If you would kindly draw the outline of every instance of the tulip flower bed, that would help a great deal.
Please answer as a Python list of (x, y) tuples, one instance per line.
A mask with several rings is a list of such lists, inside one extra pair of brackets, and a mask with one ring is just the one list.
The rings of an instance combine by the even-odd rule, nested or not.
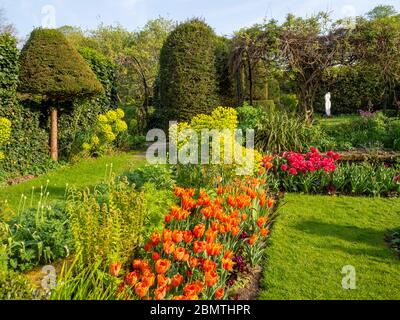
[(273, 161), (276, 168), (270, 181), (275, 181), (275, 186), (288, 192), (303, 192), (308, 193), (312, 192), (319, 193), (320, 191), (321, 182), (329, 181), (332, 173), (337, 169), (337, 162), (340, 158), (339, 154), (333, 152), (329, 152), (325, 155), (320, 154), (316, 148), (311, 148), (310, 152), (304, 154), (293, 152), (284, 152), (274, 156)]
[(276, 167), (273, 173), (268, 179), (272, 188), (276, 190), (282, 190), (288, 192), (299, 192), (319, 194), (337, 194), (350, 195), (383, 196), (398, 196), (400, 193), (400, 171), (398, 166), (385, 164), (377, 165), (373, 165), (366, 162), (361, 164), (337, 163), (340, 159), (340, 155), (331, 151), (321, 155), (316, 148), (311, 148), (310, 152), (303, 154), (292, 152), (285, 152), (274, 156), (272, 161)]
[(260, 263), (269, 232), (276, 200), (266, 189), (265, 178), (247, 178), (237, 179), (226, 185), (219, 184), (217, 188), (211, 191), (176, 188), (174, 192), (181, 205), (172, 207), (165, 217), (165, 229), (161, 232), (155, 232), (128, 268), (122, 273), (122, 263), (112, 263), (110, 270), (113, 275), (121, 279), (118, 294), (121, 299), (171, 299), (175, 300), (208, 299), (228, 299), (231, 286), (235, 284), (238, 274), (246, 268), (253, 268)]

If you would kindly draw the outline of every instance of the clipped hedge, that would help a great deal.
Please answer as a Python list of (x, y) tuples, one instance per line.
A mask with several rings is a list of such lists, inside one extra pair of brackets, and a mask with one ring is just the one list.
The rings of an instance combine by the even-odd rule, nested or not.
[(10, 177), (27, 174), (38, 173), (44, 170), (48, 162), (48, 135), (46, 131), (40, 127), (40, 112), (26, 108), (18, 102), (16, 92), (18, 86), (19, 58), (19, 52), (16, 46), (16, 39), (8, 34), (0, 35), (0, 117), (5, 117), (11, 121), (12, 129), (10, 138), (4, 148), (5, 159), (0, 162), (0, 180)]
[(76, 49), (65, 37), (62, 32), (52, 29), (38, 29), (33, 30), (29, 39), (22, 50), (20, 60), (21, 65), (19, 90), (25, 93), (45, 95), (48, 99), (57, 101), (70, 100), (77, 97), (103, 93), (103, 88), (86, 62)]
[(161, 51), (160, 60), (160, 77), (158, 85), (159, 93), (159, 97), (157, 103), (157, 108), (162, 117), (164, 124), (169, 120), (185, 121), (189, 120), (194, 116), (201, 113), (209, 114), (218, 105), (217, 84), (217, 79), (215, 67), (215, 33), (209, 26), (199, 19), (194, 19), (181, 24), (173, 31), (169, 35)]

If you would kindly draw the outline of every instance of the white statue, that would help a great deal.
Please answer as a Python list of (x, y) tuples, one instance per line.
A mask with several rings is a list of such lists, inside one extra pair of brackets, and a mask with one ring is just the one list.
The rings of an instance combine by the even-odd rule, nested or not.
[(325, 96), (325, 106), (326, 114), (329, 118), (331, 115), (331, 94), (329, 91)]

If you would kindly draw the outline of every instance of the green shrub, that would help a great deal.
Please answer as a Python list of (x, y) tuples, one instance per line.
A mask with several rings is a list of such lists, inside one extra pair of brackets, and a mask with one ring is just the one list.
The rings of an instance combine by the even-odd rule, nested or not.
[(10, 268), (20, 271), (29, 270), (36, 266), (54, 262), (61, 258), (67, 257), (73, 249), (72, 238), (70, 231), (68, 218), (63, 207), (58, 206), (52, 207), (41, 204), (44, 202), (39, 202), (37, 209), (29, 209), (19, 214), (18, 217), (6, 223), (8, 231), (6, 236), (3, 241), (7, 246), (9, 263)]
[(144, 224), (143, 233), (144, 238), (149, 238), (154, 231), (163, 229), (165, 226), (165, 216), (167, 208), (171, 207), (172, 205), (176, 204), (176, 198), (171, 188), (165, 189), (159, 188), (158, 184), (152, 183), (146, 183), (143, 187), (144, 196), (145, 202), (144, 206), (145, 212), (145, 220)]
[(115, 181), (112, 179), (108, 183), (97, 186), (92, 193), (88, 190), (80, 191), (73, 189), (69, 189), (66, 205), (71, 227), (76, 252), (81, 255), (81, 264), (91, 264), (95, 263), (99, 260), (106, 264), (118, 261), (124, 262), (128, 259), (141, 240), (144, 221), (144, 197), (143, 192), (138, 192), (130, 185), (126, 179), (119, 179)]
[(128, 127), (126, 123), (123, 119), (125, 115), (123, 109), (117, 109), (115, 110), (110, 110), (103, 114), (98, 115), (96, 124), (93, 128), (89, 128), (84, 132), (81, 135), (80, 139), (76, 140), (80, 143), (84, 153), (87, 153), (91, 156), (103, 156), (107, 150), (112, 149), (114, 143), (116, 142), (119, 135), (127, 131)]
[(128, 140), (130, 148), (133, 150), (142, 150), (145, 148), (146, 144), (146, 137), (144, 136), (129, 136)]
[[(6, 118), (1, 118), (0, 116), (0, 151), (2, 146), (10, 137), (11, 131), (11, 122)], [(4, 159), (5, 156), (3, 152), (1, 150), (0, 152), (0, 161)]]
[(197, 19), (193, 19), (180, 25), (170, 33), (161, 51), (160, 62), (159, 97), (157, 103), (157, 108), (162, 115), (164, 125), (170, 120), (185, 121), (189, 120), (195, 115), (201, 113), (209, 113), (218, 105), (217, 90), (217, 83), (215, 65), (215, 35), (212, 29), (202, 21)]
[(7, 156), (0, 164), (0, 176), (6, 179), (25, 174), (31, 174), (33, 170), (37, 173), (43, 172), (39, 167), (45, 170), (49, 155), (48, 144), (48, 135), (45, 130), (40, 127), (40, 112), (29, 106), (25, 107), (18, 103), (16, 93), (18, 85), (19, 62), (19, 52), (16, 46), (16, 39), (7, 33), (0, 35), (0, 117), (4, 117), (10, 120), (12, 124), (12, 129), (10, 137), (7, 143), (2, 146), (2, 150)]
[(244, 113), (242, 118), (243, 123), (250, 123), (255, 124), (255, 144), (256, 148), (265, 152), (271, 152), (294, 151), (301, 152), (315, 146), (315, 141), (321, 141), (322, 136), (321, 131), (305, 123), (303, 119), (294, 114), (283, 111), (267, 112), (263, 110), (261, 111), (252, 111), (257, 114), (257, 121), (251, 120), (251, 113), (247, 114), (248, 119)]
[(218, 93), (221, 104), (225, 106), (231, 107), (235, 107), (237, 102), (236, 94), (235, 89), (235, 82), (234, 78), (231, 73), (230, 68), (229, 62), (230, 56), (230, 40), (225, 37), (217, 37), (215, 54), (216, 56), (215, 60), (216, 66), (218, 89)]
[(151, 183), (155, 185), (161, 189), (172, 189), (175, 184), (171, 171), (168, 166), (158, 165), (150, 165), (152, 166), (147, 166), (135, 169), (134, 171), (124, 173), (122, 176), (127, 178), (130, 184), (134, 184), (137, 189), (141, 189), (147, 183)]
[(88, 265), (83, 265), (79, 264), (80, 260), (80, 256), (77, 254), (71, 267), (65, 264), (57, 280), (57, 284), (55, 289), (51, 291), (50, 300), (61, 300), (65, 301), (78, 300), (93, 300), (97, 301), (102, 300), (116, 300), (118, 287), (120, 279), (111, 275), (108, 266), (106, 268), (100, 260)]
[(97, 78), (89, 66), (78, 52), (69, 42), (60, 31), (53, 29), (38, 29), (33, 30), (29, 39), (22, 50), (20, 59), (21, 65), (21, 69), (19, 77), (21, 82), (19, 88), (21, 92), (45, 95), (53, 100), (60, 101), (67, 100), (71, 97), (90, 95), (94, 93), (103, 93), (104, 90)]
[(34, 294), (34, 290), (32, 285), (31, 285), (26, 277), (22, 275), (17, 273), (11, 272), (3, 273), (5, 272), (0, 272), (0, 300), (29, 300), (33, 298)]

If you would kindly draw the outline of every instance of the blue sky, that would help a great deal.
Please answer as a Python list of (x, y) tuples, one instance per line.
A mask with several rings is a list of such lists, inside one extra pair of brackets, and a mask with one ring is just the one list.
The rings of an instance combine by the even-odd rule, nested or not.
[(219, 34), (229, 35), (242, 27), (248, 26), (261, 21), (265, 18), (274, 18), (282, 21), (288, 12), (301, 16), (308, 16), (319, 11), (332, 11), (333, 18), (340, 18), (345, 16), (362, 15), (378, 4), (392, 4), (400, 12), (400, 0), (303, 0), (170, 0), (0, 0), (0, 8), (5, 9), (8, 20), (16, 25), (19, 36), (24, 37), (31, 31), (33, 27), (41, 26), (46, 14), (42, 13), (42, 9), (49, 5), (53, 6), (55, 10), (55, 22), (57, 27), (68, 24), (84, 28), (95, 28), (99, 23), (112, 24), (119, 23), (129, 30), (133, 30), (144, 25), (147, 20), (161, 16), (170, 18), (174, 20), (181, 21), (195, 16), (204, 18), (215, 30)]

